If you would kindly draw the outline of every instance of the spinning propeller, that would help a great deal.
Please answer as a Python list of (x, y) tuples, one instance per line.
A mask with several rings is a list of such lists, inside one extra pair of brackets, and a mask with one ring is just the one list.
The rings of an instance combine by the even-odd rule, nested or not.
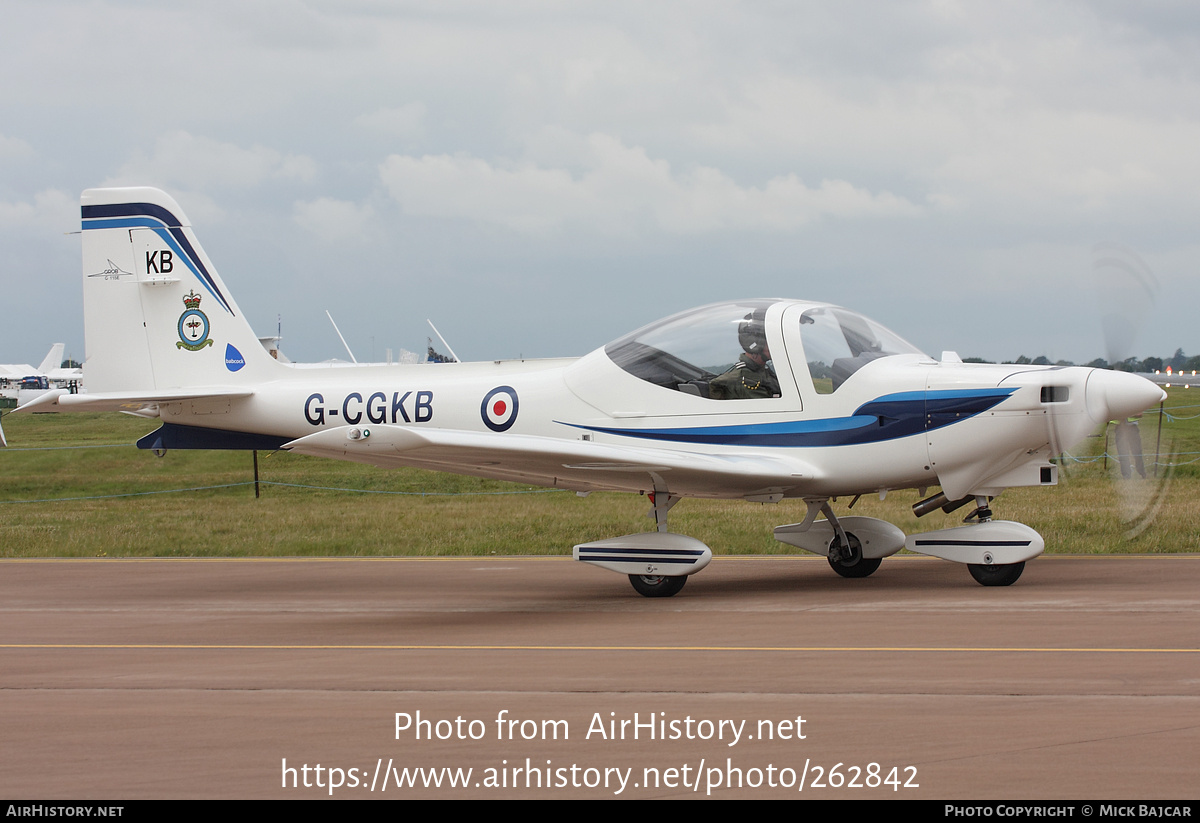
[[(1114, 473), (1118, 511), (1128, 539), (1134, 538), (1151, 525), (1169, 490), (1170, 470), (1160, 472), (1154, 462), (1145, 460), (1142, 444), (1144, 432), (1133, 418), (1154, 401), (1158, 387), (1144, 379), (1141, 386), (1132, 375), (1118, 371), (1096, 370), (1089, 377), (1086, 390), (1088, 416), (1095, 422), (1115, 423), (1115, 437), (1110, 436), (1106, 425), (1106, 452), (1115, 447), (1120, 475)], [(1094, 246), (1092, 272), (1107, 360), (1114, 366), (1133, 356), (1135, 342), (1140, 331), (1152, 316), (1159, 285), (1154, 273), (1136, 253), (1118, 244), (1105, 243)], [(1060, 421), (1051, 415), (1048, 419), (1052, 452), (1059, 454), (1064, 440)]]

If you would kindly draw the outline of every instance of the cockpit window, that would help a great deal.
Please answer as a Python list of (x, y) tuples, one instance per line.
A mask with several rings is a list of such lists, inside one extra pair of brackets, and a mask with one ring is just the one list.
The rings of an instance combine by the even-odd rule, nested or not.
[[(704, 398), (728, 395), (710, 386), (716, 379), (737, 367), (744, 353), (742, 340), (750, 330), (761, 329), (766, 310), (774, 302), (765, 300), (713, 305), (679, 314), (645, 327), (609, 344), (605, 350), (611, 360), (628, 373), (659, 386)], [(778, 381), (773, 381), (773, 369), (768, 362), (762, 366), (771, 379), (750, 381), (758, 394), (738, 395), (749, 397), (778, 396)], [(765, 386), (773, 386), (770, 394), (762, 394)]]
[(856, 313), (836, 307), (817, 307), (804, 312), (800, 319), (801, 338), (814, 388), (820, 394), (831, 394), (864, 365), (878, 358), (895, 354), (921, 354), (919, 350), (887, 329)]

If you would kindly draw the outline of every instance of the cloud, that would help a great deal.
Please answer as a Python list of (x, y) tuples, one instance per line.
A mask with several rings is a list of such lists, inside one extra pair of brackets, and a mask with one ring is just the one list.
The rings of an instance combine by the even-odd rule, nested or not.
[(104, 185), (146, 184), (179, 186), (210, 191), (213, 187), (250, 188), (272, 179), (306, 182), (313, 180), (316, 174), (316, 163), (308, 156), (287, 154), (259, 145), (247, 148), (179, 130), (158, 137), (152, 154), (137, 156), (125, 163), (115, 177), (109, 179)]
[(326, 198), (319, 198), (311, 201), (299, 201), (294, 204), (293, 216), (296, 223), (308, 232), (327, 242), (341, 242), (349, 239), (366, 237), (375, 213), (370, 205), (359, 205), (351, 202)]
[(8, 136), (4, 134), (0, 134), (0, 160), (22, 160), (30, 157), (34, 155), (32, 147), (25, 141), (18, 138)]
[(1200, 186), (1200, 163), (1192, 149), (1200, 139), (1200, 127), (1194, 123), (1141, 120), (1100, 112), (1058, 112), (1043, 110), (1014, 111), (1008, 118), (995, 117), (991, 128), (946, 157), (930, 177), (939, 191), (959, 200), (991, 200), (1009, 207), (1051, 211), (1071, 210), (1128, 215), (1130, 205), (1139, 204), (1134, 213), (1150, 207), (1159, 219), (1188, 202), (1194, 207), (1196, 187)]
[(380, 167), (380, 178), (391, 195), (408, 215), (472, 220), (499, 225), (519, 232), (536, 233), (581, 227), (607, 234), (634, 234), (644, 231), (661, 231), (676, 235), (732, 230), (787, 232), (826, 218), (917, 217), (923, 209), (904, 198), (885, 191), (875, 193), (844, 180), (828, 179), (813, 187), (794, 174), (778, 175), (761, 186), (743, 186), (719, 169), (702, 166), (683, 172), (675, 171), (667, 160), (651, 158), (645, 150), (604, 134), (593, 134), (580, 144), (584, 148), (573, 169), (561, 167), (545, 168), (533, 162), (493, 162), (467, 155), (389, 156)]
[(49, 189), (37, 193), (30, 202), (0, 202), (0, 225), (9, 230), (14, 227), (29, 228), (40, 228), (47, 231), (61, 232), (79, 229), (80, 214), (78, 197), (63, 191)]
[(370, 113), (358, 116), (354, 122), (363, 128), (390, 136), (407, 137), (418, 136), (422, 132), (426, 115), (426, 107), (424, 103), (417, 101), (398, 107), (377, 109)]

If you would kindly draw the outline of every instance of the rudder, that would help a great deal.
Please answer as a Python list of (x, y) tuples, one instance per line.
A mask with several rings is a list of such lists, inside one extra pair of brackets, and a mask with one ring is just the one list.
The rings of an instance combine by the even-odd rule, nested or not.
[(88, 189), (82, 195), (83, 277), (86, 358), (84, 375), (90, 392), (135, 392), (199, 386), (222, 386), (266, 379), (280, 366), (264, 350), (196, 238), (184, 213), (170, 195), (153, 188)]

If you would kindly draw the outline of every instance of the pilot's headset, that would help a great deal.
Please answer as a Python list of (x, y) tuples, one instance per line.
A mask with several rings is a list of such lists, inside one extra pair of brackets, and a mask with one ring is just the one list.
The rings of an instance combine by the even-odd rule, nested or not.
[(745, 352), (761, 356), (763, 351), (768, 347), (765, 332), (765, 308), (759, 308), (746, 315), (744, 319), (739, 323), (738, 332), (739, 342)]

